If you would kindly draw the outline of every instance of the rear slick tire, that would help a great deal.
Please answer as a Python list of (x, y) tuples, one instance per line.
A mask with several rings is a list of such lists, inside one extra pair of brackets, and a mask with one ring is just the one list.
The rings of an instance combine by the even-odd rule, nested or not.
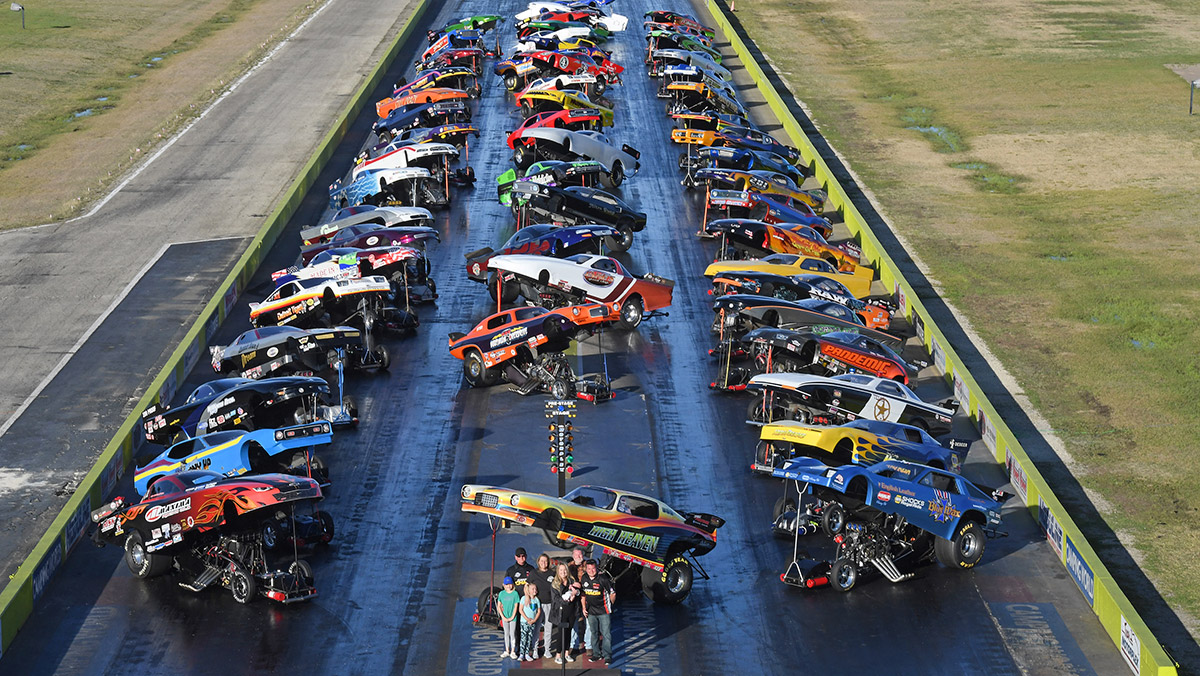
[(680, 603), (688, 597), (694, 580), (694, 573), (690, 562), (682, 555), (678, 554), (667, 558), (662, 572), (644, 567), (642, 571), (642, 580), (643, 592), (649, 599), (658, 604), (675, 605)]

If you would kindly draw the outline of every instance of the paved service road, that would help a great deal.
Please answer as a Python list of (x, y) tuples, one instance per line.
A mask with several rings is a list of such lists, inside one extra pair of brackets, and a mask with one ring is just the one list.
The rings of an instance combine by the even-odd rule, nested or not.
[[(576, 476), (569, 482), (609, 485), (657, 495), (678, 508), (714, 513), (726, 519), (713, 552), (700, 560), (712, 578), (698, 581), (683, 605), (657, 608), (638, 595), (619, 598), (615, 615), (616, 669), (631, 674), (923, 673), (1124, 673), (1120, 657), (1023, 508), (1006, 509), (1009, 538), (990, 541), (982, 565), (967, 573), (930, 565), (901, 585), (875, 579), (844, 595), (828, 589), (800, 592), (779, 582), (792, 542), (772, 538), (768, 521), (781, 484), (751, 474), (747, 468), (757, 435), (743, 421), (747, 401), (707, 390), (713, 375), (707, 281), (700, 275), (713, 247), (693, 236), (702, 215), (701, 196), (682, 192), (662, 106), (640, 66), (643, 43), (637, 20), (651, 7), (692, 11), (678, 0), (621, 0), (616, 8), (633, 19), (633, 29), (616, 40), (615, 58), (628, 66), (625, 83), (608, 95), (617, 102), (616, 139), (641, 149), (643, 169), (620, 192), (649, 214), (649, 224), (624, 260), (638, 273), (652, 272), (676, 281), (670, 317), (649, 319), (635, 332), (608, 330), (584, 343), (576, 371), (608, 370), (617, 392), (615, 400), (594, 407), (581, 401), (576, 426)], [(416, 337), (391, 342), (392, 371), (349, 379), (363, 422), (357, 430), (339, 434), (326, 457), (334, 484), (324, 504), (338, 522), (333, 546), (310, 555), (321, 597), (289, 608), (262, 601), (239, 607), (225, 591), (185, 592), (168, 577), (142, 582), (131, 577), (117, 549), (80, 546), (44, 594), (43, 603), (0, 663), (3, 672), (76, 674), (181, 671), (196, 673), (504, 674), (519, 663), (499, 660), (500, 633), (470, 626), (476, 598), (489, 584), (493, 537), (485, 519), (460, 514), (457, 497), (462, 483), (494, 484), (551, 493), (557, 481), (549, 470), (542, 397), (520, 397), (503, 386), (469, 391), (462, 385), (461, 366), (446, 350), (446, 334), (464, 330), (488, 314), (492, 305), (483, 287), (465, 278), (462, 253), (502, 242), (512, 232), (511, 215), (496, 203), (492, 178), (509, 166), (501, 132), (518, 124), (516, 109), (496, 78), (488, 73), (476, 121), (484, 136), (469, 152), (480, 182), (474, 191), (458, 190), (454, 206), (437, 219), (443, 242), (431, 251), (441, 299), (420, 309), (422, 324)], [(548, 549), (540, 534), (513, 530), (496, 534), (496, 567), (507, 568), (518, 545), (537, 553)], [(430, 23), (483, 12), (515, 13), (517, 1), (461, 2), (443, 9)], [(967, 461), (966, 476), (994, 485), (1003, 473), (978, 449)], [(264, 271), (295, 260), (295, 228), (282, 238)], [(225, 342), (249, 326), (244, 303), (219, 331), (216, 342)], [(917, 390), (932, 401), (948, 395), (940, 378), (926, 373)], [(182, 391), (213, 376), (202, 363)], [(825, 555), (828, 541), (815, 537), (801, 545)], [(506, 48), (512, 46), (511, 23), (503, 27)], [(310, 223), (320, 212), (308, 211), (296, 220)]]
[[(411, 2), (394, 3), (382, 21), (378, 3), (365, 0), (330, 0), (324, 9), (226, 97), (90, 217), (0, 234), (0, 387), (0, 512), (4, 517), (0, 533), (0, 580), (7, 580), (57, 514), (67, 497), (46, 490), (71, 486), (82, 478), (173, 350), (246, 247), (219, 245), (195, 253), (173, 288), (165, 288), (139, 276), (158, 256), (173, 260), (169, 245), (253, 236), (408, 17)], [(79, 343), (140, 279), (144, 282), (140, 297), (148, 314), (160, 318), (159, 325), (121, 336), (119, 326), (111, 332), (118, 342), (100, 344), (104, 331), (93, 333), (87, 343), (106, 356), (102, 366), (115, 372), (112, 392), (98, 392), (70, 376), (72, 368), (87, 371), (97, 366), (93, 358), (71, 359), (52, 385), (47, 379), (66, 357), (85, 348)], [(35, 430), (36, 439), (22, 433), (22, 427)], [(100, 399), (98, 412), (87, 399)]]

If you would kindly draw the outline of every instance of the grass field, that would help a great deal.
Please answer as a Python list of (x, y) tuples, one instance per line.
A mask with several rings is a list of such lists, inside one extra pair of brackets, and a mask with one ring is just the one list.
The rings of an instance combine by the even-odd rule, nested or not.
[(0, 229), (43, 223), (74, 215), (99, 196), (153, 148), (181, 126), (321, 3), (314, 0), (136, 0), (132, 2), (66, 0), (45, 6), (26, 3), (26, 29), (15, 11), (0, 16), (0, 95)]
[[(1200, 536), (1194, 522), (1200, 513), (1200, 470), (1195, 441), (1199, 437), (1200, 358), (1200, 115), (1188, 117), (1188, 83), (1165, 65), (1200, 63), (1200, 17), (1193, 2), (1105, 0), (996, 0), (986, 3), (891, 0), (887, 2), (756, 0), (738, 4), (738, 18), (826, 135), (875, 196), (893, 226), (925, 264), (948, 300), (962, 311), (1064, 442), (1066, 464), (1194, 636), (1200, 614)], [(1103, 529), (1081, 522), (1089, 537), (1102, 539)]]

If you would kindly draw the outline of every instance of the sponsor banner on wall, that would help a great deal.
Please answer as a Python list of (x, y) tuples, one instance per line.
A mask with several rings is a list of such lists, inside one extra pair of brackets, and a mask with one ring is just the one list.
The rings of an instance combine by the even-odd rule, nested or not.
[(963, 380), (956, 369), (953, 375), (953, 383), (955, 398), (959, 401), (961, 410), (969, 413), (970, 407), (969, 393)]
[(1061, 562), (1063, 556), (1063, 531), (1061, 526), (1054, 515), (1039, 494), (1038, 500), (1039, 514), (1039, 522), (1042, 529), (1046, 534), (1047, 539), (1055, 550)]
[(1121, 620), (1121, 625), (1120, 646), (1122, 655), (1128, 665), (1132, 670), (1134, 674), (1140, 674), (1140, 640), (1130, 626), (1122, 613)]
[(206, 344), (211, 344), (212, 338), (219, 327), (220, 323), (220, 319), (219, 314), (214, 312), (209, 318), (206, 323), (204, 336)]
[(907, 297), (898, 280), (894, 284), (894, 292), (898, 299), (898, 311), (902, 316), (906, 316), (908, 313), (908, 308)]
[(228, 317), (236, 303), (238, 296), (238, 284), (236, 279), (223, 296), (224, 316)]
[(189, 373), (197, 362), (199, 355), (199, 338), (196, 338), (190, 343), (185, 351), (183, 362), (183, 373)]
[(70, 551), (77, 542), (84, 534), (90, 522), (91, 504), (91, 498), (90, 494), (85, 494), (79, 507), (68, 521), (64, 531), (68, 551)]
[(1064, 563), (1080, 590), (1088, 601), (1090, 606), (1094, 606), (1094, 575), (1087, 563), (1082, 558), (1069, 535), (1065, 538), (1064, 555)]
[(35, 569), (31, 580), (34, 598), (34, 602), (36, 603), (62, 560), (62, 544), (60, 539), (56, 538), (53, 545)]
[(101, 479), (101, 489), (100, 493), (102, 497), (109, 495), (116, 486), (122, 476), (124, 467), (124, 457), (122, 452), (118, 450), (108, 464)]
[(1027, 501), (1027, 477), (1024, 470), (1013, 456), (1010, 450), (1006, 449), (1006, 464), (1009, 474), (1010, 482), (1015, 489), (1017, 494), (1021, 499), (1023, 503)]
[(942, 348), (935, 337), (931, 340), (931, 352), (934, 364), (941, 373), (946, 373), (946, 356)]
[(977, 410), (980, 432), (982, 439), (994, 456), (997, 449), (997, 433), (994, 425), (987, 416), (984, 409), (981, 407)]
[(926, 339), (925, 334), (925, 330), (924, 323), (918, 314), (914, 314), (912, 318), (916, 333), (917, 336), (923, 345)]

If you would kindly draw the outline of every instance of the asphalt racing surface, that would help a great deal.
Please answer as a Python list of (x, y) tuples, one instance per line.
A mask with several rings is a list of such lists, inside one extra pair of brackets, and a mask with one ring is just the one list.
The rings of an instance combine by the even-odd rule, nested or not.
[[(874, 578), (844, 595), (826, 588), (802, 592), (780, 583), (793, 543), (771, 537), (769, 520), (781, 483), (752, 475), (748, 468), (758, 434), (744, 422), (746, 399), (708, 391), (716, 367), (708, 356), (712, 315), (703, 270), (715, 246), (694, 236), (703, 214), (702, 195), (682, 191), (667, 119), (642, 66), (641, 13), (651, 9), (696, 10), (677, 0), (618, 0), (612, 9), (631, 18), (631, 28), (612, 43), (615, 59), (626, 66), (625, 82), (605, 95), (616, 102), (615, 140), (640, 149), (642, 170), (623, 185), (619, 194), (649, 214), (649, 223), (622, 260), (638, 273), (652, 272), (676, 281), (670, 317), (647, 319), (637, 331), (608, 330), (586, 341), (574, 362), (579, 373), (608, 369), (617, 398), (596, 406), (581, 402), (575, 424), (575, 476), (567, 483), (610, 485), (658, 496), (676, 508), (713, 513), (726, 519), (713, 552), (699, 560), (712, 579), (697, 579), (690, 597), (678, 607), (653, 606), (640, 595), (619, 597), (614, 617), (615, 669), (631, 674), (918, 673), (922, 674), (1129, 673), (1026, 510), (1010, 503), (1005, 514), (1009, 537), (990, 541), (982, 563), (969, 573), (931, 565), (900, 585)], [(447, 333), (468, 329), (495, 309), (483, 286), (466, 279), (463, 253), (502, 243), (512, 232), (512, 217), (495, 199), (494, 177), (511, 166), (502, 133), (520, 123), (519, 112), (488, 66), (474, 123), (483, 131), (468, 153), (479, 181), (475, 189), (456, 189), (452, 208), (437, 215), (443, 242), (429, 249), (440, 300), (418, 308), (422, 324), (416, 336), (388, 342), (393, 364), (386, 374), (350, 374), (346, 388), (359, 402), (361, 425), (336, 435), (333, 447), (322, 452), (334, 483), (322, 507), (334, 515), (337, 533), (331, 547), (310, 553), (320, 597), (287, 607), (263, 599), (241, 607), (221, 588), (193, 595), (167, 577), (141, 582), (130, 574), (118, 549), (79, 545), (44, 593), (37, 609), (0, 662), (0, 674), (283, 673), (496, 675), (527, 666), (557, 666), (500, 659), (501, 633), (471, 626), (477, 596), (491, 581), (492, 533), (485, 519), (460, 513), (458, 493), (463, 483), (494, 484), (554, 494), (557, 480), (549, 469), (542, 396), (521, 397), (504, 386), (466, 390), (459, 362), (447, 352)], [(268, 273), (295, 261), (299, 225), (325, 218), (323, 193), (310, 197), (247, 294), (214, 339), (222, 345), (249, 327), (246, 303), (269, 293)], [(540, 533), (511, 530), (496, 534), (496, 568), (507, 568), (518, 545), (535, 554), (549, 550)], [(481, 13), (515, 14), (525, 4), (511, 1), (447, 3), (429, 24)], [(1003, 471), (978, 447), (965, 464), (965, 476), (992, 486), (1003, 482)], [(938, 376), (925, 372), (917, 390), (928, 401), (950, 394)], [(215, 377), (204, 359), (180, 392)], [(800, 543), (819, 556), (828, 554), (828, 540), (815, 536)], [(506, 53), (514, 46), (511, 19), (498, 29)], [(955, 436), (968, 436), (970, 423), (959, 419)], [(128, 479), (117, 493), (134, 495)]]

